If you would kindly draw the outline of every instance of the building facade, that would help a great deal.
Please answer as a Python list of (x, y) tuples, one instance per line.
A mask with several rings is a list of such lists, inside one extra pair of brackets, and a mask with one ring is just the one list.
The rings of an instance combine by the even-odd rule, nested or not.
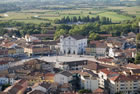
[(121, 75), (117, 76), (111, 77), (109, 79), (109, 84), (110, 94), (115, 94), (121, 92), (123, 94), (139, 94), (140, 90), (140, 76), (134, 75), (127, 76), (125, 75)]
[(63, 72), (56, 74), (54, 80), (56, 83), (61, 84), (69, 83), (72, 79), (73, 78), (71, 73), (67, 72), (68, 71), (63, 71)]
[(76, 35), (72, 36), (61, 36), (60, 39), (60, 53), (63, 54), (84, 54), (85, 53), (85, 49), (87, 45), (87, 38), (84, 37), (79, 35)]

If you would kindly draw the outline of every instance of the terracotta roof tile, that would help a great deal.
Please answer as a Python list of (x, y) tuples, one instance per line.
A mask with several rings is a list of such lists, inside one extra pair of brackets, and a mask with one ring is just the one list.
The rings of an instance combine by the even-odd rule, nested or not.
[(110, 69), (106, 68), (104, 69), (99, 70), (107, 75), (107, 76), (115, 74), (119, 74), (116, 72), (112, 72)]
[(119, 75), (114, 81), (118, 82), (123, 81), (123, 82), (130, 81), (136, 81), (140, 80), (140, 76), (134, 75), (124, 76), (126, 75)]

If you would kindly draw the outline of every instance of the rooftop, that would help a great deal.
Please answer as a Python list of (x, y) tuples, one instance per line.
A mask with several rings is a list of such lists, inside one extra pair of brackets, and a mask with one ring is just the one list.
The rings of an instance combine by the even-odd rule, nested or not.
[(67, 71), (64, 71), (59, 73), (61, 74), (68, 77), (72, 76), (72, 74), (71, 73)]
[(117, 76), (113, 78), (110, 79), (116, 82), (121, 82), (132, 81), (136, 81), (140, 80), (140, 76), (134, 75), (130, 75), (128, 76), (124, 75), (121, 75)]
[(70, 35), (72, 36), (68, 35), (64, 35), (64, 38), (69, 37), (71, 37), (77, 40), (85, 39), (87, 37), (85, 37), (81, 35)]
[(30, 94), (45, 94), (45, 93), (39, 90), (35, 90), (29, 93)]

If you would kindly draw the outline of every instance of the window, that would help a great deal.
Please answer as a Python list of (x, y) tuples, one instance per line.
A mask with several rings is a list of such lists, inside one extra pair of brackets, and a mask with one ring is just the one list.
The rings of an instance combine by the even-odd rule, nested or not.
[(135, 89), (137, 89), (137, 87), (132, 87)]
[(138, 84), (134, 84), (132, 85), (136, 85)]
[(121, 86), (125, 86), (125, 84), (121, 84)]
[(138, 82), (136, 80), (133, 82)]
[(102, 74), (102, 78), (105, 78), (103, 76)]
[(121, 88), (119, 89), (123, 89), (125, 88)]

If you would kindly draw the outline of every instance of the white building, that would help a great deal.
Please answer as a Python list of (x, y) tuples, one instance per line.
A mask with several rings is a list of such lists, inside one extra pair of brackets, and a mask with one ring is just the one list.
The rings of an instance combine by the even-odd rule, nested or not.
[(122, 54), (122, 50), (118, 48), (109, 48), (109, 56), (112, 57), (116, 57), (121, 55)]
[(95, 90), (98, 88), (99, 88), (98, 85), (98, 80), (97, 75), (93, 74), (95, 75), (92, 74), (94, 73), (90, 74), (87, 72), (81, 72), (80, 74), (81, 82), (81, 86), (82, 88), (94, 91)]
[(80, 35), (75, 35), (71, 36), (61, 36), (60, 39), (60, 50), (61, 54), (81, 54), (85, 53), (85, 49), (87, 46), (87, 38), (84, 37)]
[(54, 80), (56, 83), (62, 84), (69, 83), (73, 78), (71, 73), (66, 71), (64, 71), (55, 75)]
[[(41, 91), (45, 93), (47, 93), (51, 86), (51, 84), (46, 82), (44, 82), (38, 85), (39, 84), (35, 84), (35, 87), (34, 85), (31, 92), (37, 90)], [(31, 93), (26, 93), (29, 94)]]
[(104, 88), (108, 87), (108, 77), (118, 75), (116, 72), (112, 72), (112, 71), (106, 68), (105, 69), (101, 69), (98, 74), (99, 80), (99, 87)]
[(0, 79), (0, 85), (3, 85), (8, 84), (12, 85), (15, 81), (13, 78), (9, 78), (4, 76), (1, 76)]
[(108, 52), (107, 49), (108, 48), (106, 43), (104, 42), (106, 41), (90, 41), (90, 43), (89, 47), (86, 48), (86, 54), (90, 55), (99, 56), (106, 56)]
[(38, 39), (38, 38), (33, 36), (27, 35), (25, 35), (25, 40), (28, 42), (32, 42), (40, 39)]
[(67, 61), (60, 63), (59, 64), (59, 68), (66, 71), (73, 70), (79, 70), (83, 69), (83, 66), (86, 65), (87, 65), (88, 61), (86, 60), (81, 60), (77, 61)]

